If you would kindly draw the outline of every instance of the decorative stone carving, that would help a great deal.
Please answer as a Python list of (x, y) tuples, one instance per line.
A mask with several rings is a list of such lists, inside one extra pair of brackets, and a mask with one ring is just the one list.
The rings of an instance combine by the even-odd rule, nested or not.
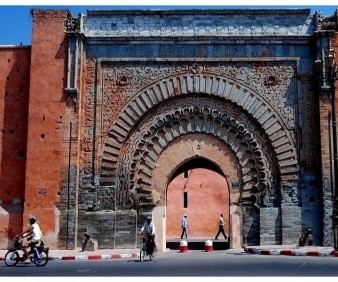
[(80, 18), (73, 18), (70, 12), (67, 15), (67, 19), (65, 23), (65, 31), (68, 33), (78, 33), (80, 30)]
[[(94, 191), (95, 189), (93, 181), (94, 177), (92, 169), (93, 147), (93, 137), (94, 117), (94, 100), (95, 82), (96, 60), (87, 60), (87, 70), (86, 93), (85, 97), (84, 118), (84, 125), (82, 137), (81, 146), (83, 154), (83, 164), (82, 177), (80, 178), (82, 182), (80, 186), (87, 191)], [(78, 201), (86, 206), (86, 199), (83, 199), (84, 202)]]
[(130, 78), (129, 78), (126, 76), (123, 75), (117, 78), (117, 85), (121, 86), (125, 86), (129, 84), (130, 84)]
[(198, 74), (203, 72), (203, 66), (196, 63), (194, 64), (193, 65), (189, 67), (189, 71), (194, 74)]
[(317, 23), (317, 29), (320, 30), (330, 30), (337, 31), (338, 29), (338, 19), (337, 14), (336, 12), (333, 16), (327, 17), (323, 16), (321, 12), (318, 12), (317, 14), (316, 12), (317, 18), (316, 17)]
[[(271, 141), (256, 137), (265, 136), (262, 130), (242, 115), (246, 111), (257, 118), (261, 116), (262, 122), (269, 117), (268, 127), (263, 129), (270, 132), (269, 127), (275, 127), (282, 143), (278, 142), (279, 147), (291, 148), (289, 155), (290, 163), (282, 168), (289, 173), (295, 173), (297, 165), (296, 152), (291, 144), (293, 137), (292, 133), (282, 131), (283, 126), (280, 122), (285, 123), (291, 129), (294, 125), (294, 67), (290, 64), (273, 65), (269, 63), (261, 66), (252, 66), (248, 63), (232, 65), (209, 62), (192, 65), (186, 64), (175, 65), (167, 64), (158, 64), (151, 66), (134, 65), (117, 66), (108, 62), (102, 62), (102, 89), (102, 100), (97, 103), (106, 106), (101, 108), (102, 124), (102, 136), (108, 136), (102, 148), (100, 187), (109, 187), (107, 196), (100, 198), (100, 208), (109, 207), (138, 210), (140, 207), (153, 205), (150, 186), (151, 172), (156, 162), (157, 157), (161, 150), (170, 140), (188, 132), (203, 132), (212, 134), (232, 144), (233, 150), (238, 153), (243, 172), (249, 180), (243, 183), (243, 203), (254, 204), (261, 206), (272, 206), (281, 199), (276, 189), (279, 183), (276, 177), (277, 162), (275, 153), (272, 147), (267, 151), (267, 146)], [(85, 133), (83, 143), (85, 149), (84, 162), (86, 168), (92, 168), (92, 132), (94, 117), (94, 94), (95, 60), (90, 60), (87, 65), (88, 76), (87, 81)], [(225, 109), (216, 108), (213, 102), (196, 99), (186, 104), (195, 105), (194, 109), (184, 108), (179, 100), (172, 100), (170, 106), (164, 106), (168, 98), (180, 95), (186, 99), (188, 94), (192, 95), (196, 92), (221, 96), (225, 103), (233, 102)], [(165, 116), (159, 115), (149, 120), (144, 116), (151, 109), (153, 110), (161, 104), (158, 110), (162, 114), (170, 109), (179, 109)], [(117, 166), (122, 160), (126, 165), (127, 180), (118, 179)], [(228, 111), (237, 105), (247, 110), (240, 112), (239, 108), (234, 112)], [(230, 91), (231, 87), (236, 87), (239, 92), (237, 97)], [(280, 120), (272, 115), (270, 108), (282, 117)], [(141, 116), (145, 123), (143, 128), (139, 123)], [(270, 76), (274, 78), (272, 83), (266, 83)], [(201, 107), (205, 102), (208, 107)], [(203, 101), (198, 105), (195, 101)], [(141, 132), (149, 133), (141, 136)], [(92, 199), (90, 205), (95, 206)], [(234, 81), (240, 83), (235, 86)]]
[[(153, 112), (151, 117), (146, 117), (138, 129), (131, 134), (126, 143), (123, 163), (126, 164), (126, 177), (122, 191), (122, 198), (119, 203), (121, 208), (125, 208), (124, 203), (134, 199), (133, 207), (153, 205), (150, 192), (151, 174), (155, 166), (157, 157), (170, 141), (186, 133), (201, 132), (217, 136), (231, 146), (238, 158), (242, 171), (244, 181), (242, 185), (242, 203), (270, 206), (277, 204), (279, 196), (273, 183), (277, 183), (276, 162), (272, 148), (267, 147), (268, 142), (263, 132), (240, 112), (238, 108), (226, 104), (222, 106), (206, 98), (191, 97), (177, 100), (174, 104), (168, 103), (160, 107), (157, 111)], [(109, 135), (114, 139), (114, 132)], [(128, 188), (126, 193), (125, 184)], [(261, 195), (265, 196), (264, 201)]]
[[(202, 74), (207, 76), (213, 74), (228, 77), (245, 85), (256, 91), (260, 95), (273, 107), (279, 112), (287, 126), (291, 129), (295, 127), (295, 117), (294, 110), (296, 97), (295, 93), (294, 78), (294, 65), (283, 65), (285, 64), (271, 66), (268, 65), (259, 67), (248, 64), (225, 65), (217, 63), (196, 63), (192, 65), (183, 64), (179, 66), (169, 65), (153, 65), (152, 67), (140, 66), (133, 66), (117, 67), (108, 63), (102, 64), (103, 72), (103, 103), (107, 105), (103, 113), (104, 127), (110, 126), (121, 108), (129, 98), (133, 96), (147, 85), (161, 79), (171, 79), (174, 75), (189, 71), (189, 73), (198, 74)], [(121, 87), (121, 77), (124, 77), (123, 83), (123, 90)], [(178, 82), (178, 87), (183, 82)], [(273, 77), (273, 81), (268, 80)], [(284, 110), (287, 106), (287, 111)]]
[(177, 16), (165, 11), (145, 11), (141, 14), (136, 13), (127, 15), (110, 13), (109, 16), (103, 14), (99, 15), (95, 12), (88, 11), (84, 27), (85, 37), (100, 37), (139, 36), (143, 37), (156, 36), (166, 37), (167, 36), (185, 37), (230, 36), (237, 35), (250, 36), (254, 34), (275, 35), (277, 34), (290, 36), (302, 34), (307, 35), (311, 34), (315, 29), (313, 21), (313, 16), (307, 10), (290, 12), (290, 10), (284, 12), (280, 10), (277, 18), (275, 10), (270, 13), (260, 13), (260, 11), (256, 14), (253, 12), (249, 15), (238, 10), (235, 17), (231, 10), (222, 12), (208, 10), (203, 13), (192, 13), (186, 14), (182, 13), (178, 21)]

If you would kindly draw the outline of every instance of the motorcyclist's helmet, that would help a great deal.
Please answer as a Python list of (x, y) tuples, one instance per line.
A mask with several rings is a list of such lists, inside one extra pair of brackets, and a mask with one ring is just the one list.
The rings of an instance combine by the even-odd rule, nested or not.
[(148, 223), (149, 222), (152, 220), (151, 216), (148, 216), (147, 219)]

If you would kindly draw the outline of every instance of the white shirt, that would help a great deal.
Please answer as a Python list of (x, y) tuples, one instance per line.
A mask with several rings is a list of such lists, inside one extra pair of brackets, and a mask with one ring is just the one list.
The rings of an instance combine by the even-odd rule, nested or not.
[(32, 239), (35, 240), (41, 240), (42, 238), (42, 233), (40, 228), (38, 224), (36, 223), (32, 224), (34, 225), (30, 225), (33, 227), (32, 232)]
[(148, 222), (146, 222), (141, 229), (142, 232), (150, 235), (155, 235), (155, 227), (153, 222), (151, 222), (148, 226)]
[(220, 217), (219, 220), (219, 225), (224, 225), (225, 224), (224, 221), (223, 217)]
[(188, 228), (188, 221), (186, 217), (183, 217), (182, 220), (182, 227), (184, 228)]

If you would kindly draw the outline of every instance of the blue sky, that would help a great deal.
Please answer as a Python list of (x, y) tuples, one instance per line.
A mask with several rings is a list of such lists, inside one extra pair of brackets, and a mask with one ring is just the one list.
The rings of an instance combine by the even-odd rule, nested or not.
[[(301, 4), (297, 5), (293, 4), (282, 3), (275, 6), (270, 6), (264, 5), (264, 2), (260, 2), (256, 5), (249, 5), (241, 4), (241, 6), (231, 5), (234, 2), (222, 1), (222, 3), (229, 3), (231, 6), (216, 5), (217, 1), (212, 1), (212, 3), (216, 3), (211, 6), (204, 3), (200, 5), (193, 5), (188, 2), (182, 2), (187, 4), (168, 5), (162, 4), (161, 6), (157, 5), (154, 5), (154, 2), (141, 1), (143, 6), (136, 5), (128, 0), (118, 2), (127, 4), (123, 6), (119, 5), (114, 5), (114, 1), (107, 1), (113, 5), (107, 6), (105, 2), (95, 1), (99, 6), (95, 6), (85, 5), (87, 2), (77, 2), (79, 4), (75, 6), (66, 5), (67, 1), (61, 2), (59, 5), (57, 1), (51, 5), (44, 5), (38, 2), (34, 2), (29, 6), (17, 5), (15, 0), (11, 0), (11, 5), (7, 4), (0, 4), (0, 45), (21, 45), (31, 45), (31, 37), (32, 19), (30, 13), (30, 9), (69, 9), (75, 17), (80, 13), (86, 14), (87, 9), (161, 9), (159, 8), (167, 9), (172, 8), (176, 9), (199, 8), (311, 8), (311, 13), (315, 13), (315, 11), (321, 11), (323, 15), (333, 15), (336, 9), (338, 9), (338, 2), (336, 6), (331, 6), (322, 1), (324, 3), (322, 6), (306, 4)], [(194, 4), (201, 3), (198, 1), (194, 1)], [(175, 0), (171, 0), (170, 3), (175, 3)], [(76, 0), (71, 2), (76, 4)], [(177, 0), (180, 4), (182, 1)]]

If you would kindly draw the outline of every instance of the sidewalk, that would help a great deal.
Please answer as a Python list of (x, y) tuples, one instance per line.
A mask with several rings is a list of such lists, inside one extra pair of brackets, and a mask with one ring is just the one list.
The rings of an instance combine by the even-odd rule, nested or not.
[[(333, 247), (322, 247), (310, 246), (300, 247), (297, 245), (271, 245), (269, 246), (247, 246), (242, 249), (230, 249), (223, 251), (230, 254), (232, 253), (245, 252), (249, 254), (270, 255), (304, 256), (329, 257), (327, 256), (338, 257), (338, 251), (334, 251)], [(79, 248), (75, 250), (49, 250), (49, 260), (69, 261), (70, 260), (94, 260), (115, 259), (138, 258), (140, 250), (138, 249), (100, 249), (96, 251), (82, 251)], [(0, 261), (3, 261), (7, 250), (0, 250)], [(189, 253), (200, 252), (204, 250), (188, 250)], [(179, 254), (181, 250), (169, 250), (168, 248), (167, 252), (176, 252)]]
[[(49, 260), (60, 260), (64, 261), (71, 260), (90, 260), (113, 259), (121, 259), (126, 258), (139, 257), (139, 249), (100, 249), (96, 251), (84, 251), (82, 252), (80, 248), (73, 250), (49, 250)], [(7, 250), (0, 250), (0, 261), (3, 261)]]
[(272, 245), (268, 246), (250, 246), (244, 247), (244, 251), (248, 253), (254, 254), (267, 255), (276, 255), (299, 256), (316, 256), (320, 257), (325, 256), (329, 256), (338, 257), (338, 251), (334, 251), (333, 247), (308, 246), (301, 247), (297, 245)]

